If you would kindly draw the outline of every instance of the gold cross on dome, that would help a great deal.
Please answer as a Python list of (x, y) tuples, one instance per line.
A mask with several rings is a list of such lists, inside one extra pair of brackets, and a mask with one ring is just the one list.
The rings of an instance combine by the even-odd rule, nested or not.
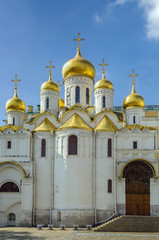
[(129, 75), (129, 77), (133, 77), (132, 81), (134, 86), (135, 82), (135, 81), (134, 77), (138, 77), (140, 75), (136, 74), (135, 75), (135, 70), (133, 68), (132, 72), (133, 70), (133, 74), (131, 75)]
[(99, 66), (103, 66), (102, 69), (102, 70), (105, 74), (105, 66), (106, 66), (110, 65), (105, 63), (105, 59), (103, 57), (102, 61), (103, 59), (103, 63), (101, 64), (99, 64)]
[(84, 41), (85, 39), (84, 38), (80, 38), (80, 33), (78, 33), (78, 38), (76, 40), (74, 37), (73, 41), (78, 41), (78, 49), (80, 49), (80, 41)]
[(17, 89), (17, 82), (20, 82), (22, 80), (18, 79), (17, 78), (17, 74), (15, 74), (15, 79), (10, 81), (15, 82), (15, 89)]
[(50, 65), (45, 67), (48, 68), (49, 68), (49, 74), (51, 77), (52, 73), (51, 69), (56, 67), (51, 65), (52, 64), (51, 60), (49, 63), (50, 63)]

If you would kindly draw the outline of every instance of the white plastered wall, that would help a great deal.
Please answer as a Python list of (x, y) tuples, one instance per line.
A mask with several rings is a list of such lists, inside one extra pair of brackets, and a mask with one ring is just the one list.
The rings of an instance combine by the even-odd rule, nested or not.
[[(33, 161), (35, 161), (35, 170), (34, 174), (35, 182), (35, 196), (34, 194), (35, 202), (35, 208), (40, 210), (44, 210), (49, 209), (52, 207), (52, 203), (53, 177), (53, 156), (54, 150), (53, 141), (54, 143), (53, 137), (54, 139), (53, 134), (45, 132), (45, 133), (41, 132), (34, 133), (33, 138)], [(46, 157), (41, 157), (41, 143), (42, 139), (46, 139)]]
[(133, 120), (135, 116), (135, 124), (137, 124), (141, 125), (142, 123), (143, 108), (139, 108), (135, 107), (133, 108), (129, 108), (125, 110), (125, 116), (126, 124), (129, 125), (134, 124), (134, 121)]
[[(45, 111), (47, 111), (51, 113), (56, 116), (57, 119), (59, 108), (59, 92), (51, 90), (42, 90), (40, 93), (40, 111), (41, 113)], [(46, 99), (49, 98), (49, 109), (47, 109), (46, 103)]]
[(6, 111), (7, 119), (7, 123), (12, 125), (13, 123), (13, 119), (14, 117), (15, 121), (14, 125), (19, 126), (21, 126), (23, 121), (24, 113), (20, 111), (8, 111), (7, 113)]
[[(16, 226), (19, 226), (20, 220), (20, 210), (21, 212), (20, 204), (17, 205), (16, 204), (21, 202), (21, 179), (24, 177), (16, 167), (7, 165), (5, 166), (1, 166), (0, 171), (0, 186), (7, 182), (12, 182), (16, 184), (19, 188), (20, 192), (0, 192), (0, 226), (6, 226), (7, 224), (7, 218), (8, 214), (13, 212), (16, 216), (17, 221), (16, 222)], [(16, 208), (14, 207), (12, 207), (16, 205)]]
[[(94, 91), (95, 103), (95, 113), (97, 114), (105, 109), (107, 109), (111, 111), (113, 110), (113, 97), (114, 91), (110, 89), (97, 89)], [(103, 107), (103, 96), (105, 96), (105, 107)]]
[[(92, 136), (93, 132), (89, 131), (77, 129), (71, 129), (67, 130), (56, 132), (56, 148), (54, 178), (55, 182), (54, 187), (54, 209), (92, 209)], [(78, 139), (77, 155), (68, 155), (68, 137), (71, 135), (76, 135)]]
[[(114, 195), (116, 190), (114, 186), (114, 182), (116, 181), (114, 174), (114, 161), (115, 155), (114, 157), (115, 134), (112, 132), (98, 132), (100, 133), (96, 133), (96, 206), (97, 210), (105, 210), (111, 214), (111, 212), (115, 210)], [(108, 139), (111, 138), (112, 140), (112, 156), (108, 158)], [(111, 179), (112, 181), (112, 193), (108, 193), (108, 180)]]

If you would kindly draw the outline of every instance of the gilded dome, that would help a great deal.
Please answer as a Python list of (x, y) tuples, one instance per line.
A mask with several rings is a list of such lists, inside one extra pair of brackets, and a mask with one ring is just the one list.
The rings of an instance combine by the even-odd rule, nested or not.
[(95, 86), (94, 87), (94, 91), (97, 89), (106, 89), (104, 88), (109, 89), (113, 90), (113, 85), (109, 80), (105, 79), (105, 76), (103, 71), (102, 78), (102, 79), (96, 82)]
[(52, 81), (51, 76), (50, 76), (48, 81), (44, 82), (41, 86), (41, 91), (44, 90), (53, 90), (59, 92), (59, 88), (58, 84)]
[(59, 107), (61, 107), (65, 106), (64, 101), (64, 100), (60, 98), (59, 101)]
[(135, 91), (135, 87), (133, 82), (132, 90), (131, 94), (130, 94), (124, 99), (123, 104), (123, 108), (126, 109), (136, 107), (144, 108), (145, 104), (145, 102), (142, 96), (138, 95)]
[(66, 62), (63, 67), (62, 70), (63, 79), (65, 80), (67, 77), (74, 76), (82, 75), (83, 76), (89, 77), (94, 80), (95, 74), (95, 69), (92, 63), (91, 63), (87, 60), (81, 56), (80, 49), (78, 48), (76, 56), (72, 59)]
[(6, 109), (7, 113), (9, 111), (18, 111), (25, 112), (25, 104), (17, 95), (17, 91), (15, 88), (15, 93), (13, 98), (9, 99), (6, 103)]

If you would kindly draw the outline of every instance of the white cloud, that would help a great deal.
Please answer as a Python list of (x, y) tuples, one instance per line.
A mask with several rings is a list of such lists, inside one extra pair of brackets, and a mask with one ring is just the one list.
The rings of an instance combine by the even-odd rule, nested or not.
[(159, 40), (159, 0), (140, 0), (139, 4), (140, 8), (143, 8), (144, 12), (144, 16), (146, 23), (146, 34), (148, 39), (152, 39)]
[(100, 23), (104, 22), (103, 21), (103, 17), (101, 16), (97, 13), (96, 12), (93, 16), (93, 17), (95, 21), (95, 22)]
[(127, 2), (133, 1), (131, 0), (117, 0), (114, 2), (110, 4), (113, 5), (121, 5), (126, 3)]
[(146, 35), (148, 39), (154, 39), (159, 41), (159, 0), (115, 0), (115, 1), (108, 4), (101, 14), (96, 13), (93, 17), (96, 22), (101, 24), (102, 23), (107, 19), (113, 18), (112, 15), (113, 8), (118, 6), (123, 5), (129, 2), (132, 2), (137, 3), (141, 10), (142, 9), (144, 12), (144, 17), (145, 23)]
[(110, 3), (107, 5), (106, 6), (100, 14), (96, 12), (93, 16), (93, 18), (95, 21), (96, 22), (101, 24), (101, 23), (105, 22), (105, 20), (109, 19), (107, 18), (114, 20), (114, 17), (112, 15), (113, 8), (117, 6), (117, 5), (121, 5), (127, 3), (125, 2), (130, 2), (135, 0), (115, 0), (115, 1)]

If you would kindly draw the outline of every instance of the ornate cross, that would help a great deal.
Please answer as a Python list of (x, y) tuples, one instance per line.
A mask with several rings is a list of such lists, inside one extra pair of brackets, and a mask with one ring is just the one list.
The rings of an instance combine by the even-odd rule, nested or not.
[(13, 82), (15, 82), (15, 89), (17, 89), (17, 82), (20, 82), (22, 80), (18, 79), (17, 78), (17, 74), (15, 74), (15, 80), (10, 80)]
[(50, 63), (50, 65), (45, 67), (48, 68), (49, 68), (49, 74), (51, 77), (52, 73), (51, 69), (56, 67), (51, 65), (52, 64), (51, 60), (49, 63)]
[(132, 81), (134, 86), (135, 82), (135, 81), (134, 77), (138, 77), (140, 75), (136, 74), (135, 75), (135, 70), (133, 68), (132, 72), (133, 70), (133, 74), (131, 75), (129, 75), (129, 77), (133, 77)]
[(80, 41), (84, 41), (86, 39), (82, 38), (84, 39), (80, 38), (80, 33), (78, 33), (78, 38), (76, 40), (74, 37), (73, 41), (78, 41), (78, 49), (80, 49)]
[(102, 61), (103, 59), (103, 63), (101, 64), (99, 64), (99, 66), (103, 66), (102, 69), (102, 70), (105, 74), (105, 66), (106, 66), (110, 65), (105, 63), (105, 59), (103, 57)]

